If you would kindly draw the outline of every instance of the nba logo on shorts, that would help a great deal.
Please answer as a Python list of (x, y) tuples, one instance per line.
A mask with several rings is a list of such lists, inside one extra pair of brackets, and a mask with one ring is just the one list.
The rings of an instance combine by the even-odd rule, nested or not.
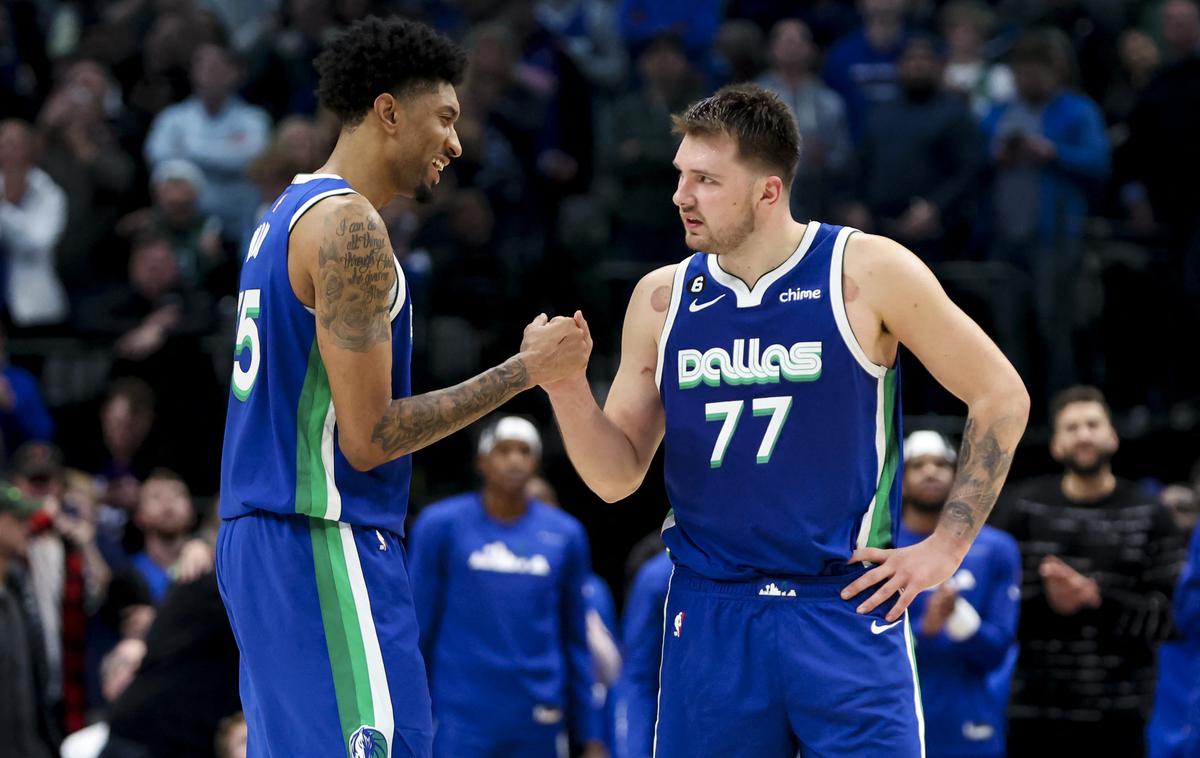
[(678, 638), (681, 636), (681, 629), (685, 617), (685, 613), (681, 611), (676, 616), (674, 620), (674, 628), (673, 635)]
[(362, 726), (350, 736), (348, 745), (351, 758), (387, 758), (388, 752), (386, 739), (380, 731), (371, 726)]

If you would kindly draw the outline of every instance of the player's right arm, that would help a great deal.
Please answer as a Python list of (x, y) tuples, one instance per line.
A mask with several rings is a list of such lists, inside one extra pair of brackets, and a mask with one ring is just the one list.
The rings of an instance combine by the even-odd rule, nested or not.
[[(550, 398), (568, 455), (580, 476), (590, 489), (607, 502), (615, 502), (629, 496), (640, 486), (664, 434), (665, 416), (655, 379), (658, 356), (658, 339), (664, 323), (675, 269), (673, 265), (651, 272), (638, 283), (630, 299), (623, 327), (620, 364), (602, 411), (596, 402), (584, 372), (580, 371), (561, 381), (544, 386)], [(586, 332), (587, 326), (580, 315), (579, 320)]]
[(549, 320), (542, 314), (526, 328), (521, 351), (505, 362), (453, 387), (405, 398), (392, 398), (391, 305), (397, 278), (394, 258), (385, 226), (377, 211), (360, 195), (328, 198), (295, 225), (289, 245), (289, 276), (298, 298), (315, 309), (318, 349), (328, 377), (339, 433), (339, 446), (350, 465), (361, 472), (416, 451), (472, 423), (523, 390), (584, 369), (590, 347), (581, 329), (569, 318)]

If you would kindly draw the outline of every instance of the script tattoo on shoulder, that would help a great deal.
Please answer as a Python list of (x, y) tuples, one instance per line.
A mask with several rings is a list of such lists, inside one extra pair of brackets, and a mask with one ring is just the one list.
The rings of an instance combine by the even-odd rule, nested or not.
[(943, 509), (940, 520), (954, 536), (972, 540), (982, 527), (996, 501), (1012, 461), (1013, 451), (1004, 449), (998, 439), (997, 428), (1010, 420), (1002, 419), (982, 430), (973, 419), (968, 419), (964, 432), (955, 481), (947, 502)]
[(361, 206), (353, 205), (342, 208), (327, 216), (318, 257), (318, 278), (316, 292), (316, 312), (321, 325), (330, 331), (336, 345), (357, 352), (366, 352), (376, 344), (387, 342), (391, 339), (390, 312), (396, 277), (393, 255), (382, 220), (374, 210), (365, 211)]

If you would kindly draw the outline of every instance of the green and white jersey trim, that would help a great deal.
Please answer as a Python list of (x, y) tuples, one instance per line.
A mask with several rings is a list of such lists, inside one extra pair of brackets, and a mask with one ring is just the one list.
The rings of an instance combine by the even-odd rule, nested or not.
[(925, 726), (921, 693), (915, 653), (915, 646), (910, 624), (909, 614), (907, 609), (904, 614), (904, 630), (906, 650), (912, 672), (914, 699), (914, 705), (918, 726), (918, 732), (920, 743), (920, 758), (925, 758), (926, 752)]
[(896, 429), (897, 371), (891, 369), (877, 379), (876, 406), (876, 431), (875, 440), (877, 467), (877, 488), (862, 519), (856, 543), (857, 547), (883, 547), (891, 543), (893, 535), (892, 517), (889, 500), (892, 488), (899, 470), (899, 441)]
[(310, 524), (319, 601), (331, 668), (333, 675), (338, 712), (348, 756), (358, 758), (351, 750), (350, 739), (364, 727), (379, 733), (385, 743), (383, 752), (376, 750), (372, 755), (390, 756), (394, 724), (391, 696), (368, 593), (351, 525), (312, 517)]

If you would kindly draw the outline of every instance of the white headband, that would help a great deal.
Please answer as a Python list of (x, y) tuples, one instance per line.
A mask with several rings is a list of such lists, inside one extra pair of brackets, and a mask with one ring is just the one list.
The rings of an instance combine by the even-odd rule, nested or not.
[(939, 457), (953, 465), (957, 460), (957, 453), (945, 438), (937, 432), (929, 430), (919, 430), (911, 433), (904, 441), (904, 458), (906, 462), (913, 458), (930, 455)]
[(504, 441), (518, 441), (527, 444), (536, 457), (540, 457), (542, 448), (541, 439), (536, 427), (529, 421), (517, 416), (505, 416), (481, 435), (477, 452), (481, 455), (486, 455), (491, 452), (497, 443)]

